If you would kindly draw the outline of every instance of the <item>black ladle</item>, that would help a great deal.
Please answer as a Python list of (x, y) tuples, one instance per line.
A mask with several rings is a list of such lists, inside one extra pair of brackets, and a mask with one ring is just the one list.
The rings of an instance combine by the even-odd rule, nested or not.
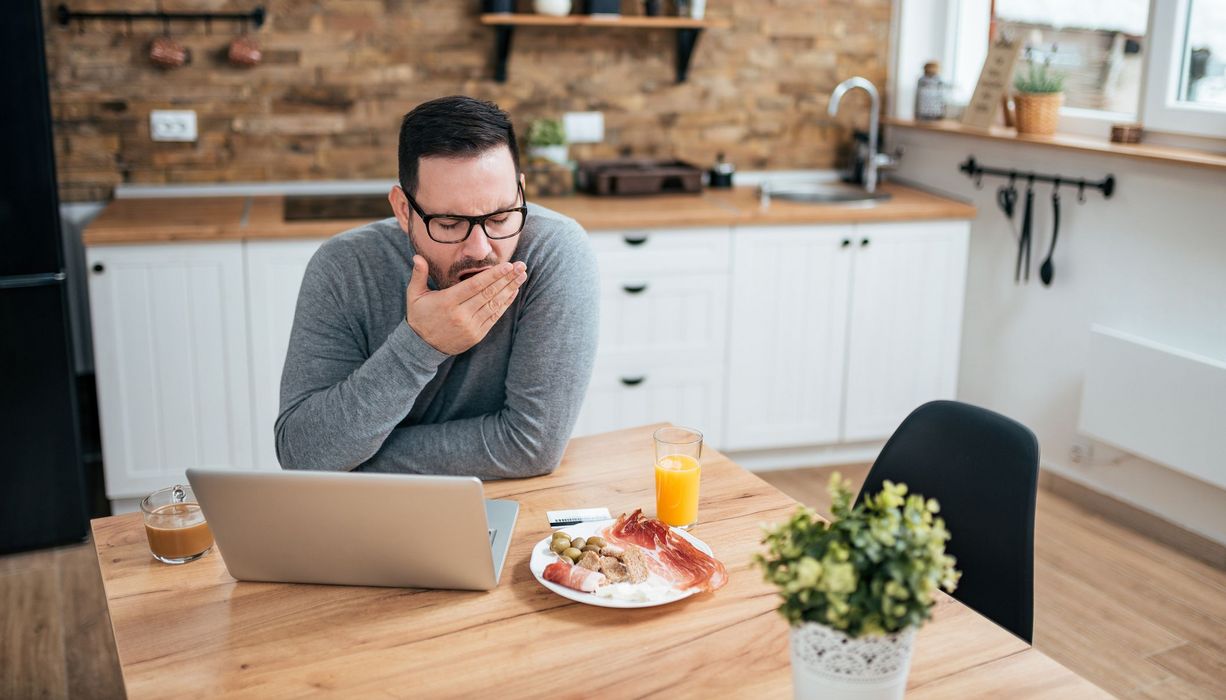
[(1057, 180), (1052, 195), (1053, 219), (1053, 226), (1052, 237), (1048, 255), (1042, 264), (1040, 270), (1040, 279), (1045, 286), (1050, 286), (1054, 275), (1054, 269), (1052, 260), (1057, 240), (1060, 222), (1060, 213), (1059, 180)]

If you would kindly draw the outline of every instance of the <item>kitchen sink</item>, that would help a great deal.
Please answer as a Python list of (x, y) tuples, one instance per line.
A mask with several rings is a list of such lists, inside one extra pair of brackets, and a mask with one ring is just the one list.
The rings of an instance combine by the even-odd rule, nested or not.
[(833, 181), (826, 182), (795, 182), (765, 183), (760, 188), (760, 195), (764, 205), (769, 204), (770, 199), (775, 198), (797, 202), (828, 204), (858, 204), (870, 206), (891, 198), (889, 193), (879, 191), (871, 193), (860, 187)]

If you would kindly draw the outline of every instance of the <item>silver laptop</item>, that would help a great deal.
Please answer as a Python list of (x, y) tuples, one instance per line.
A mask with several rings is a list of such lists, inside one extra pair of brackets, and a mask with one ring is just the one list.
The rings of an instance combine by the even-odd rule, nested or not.
[(514, 501), (484, 499), (481, 481), (474, 477), (427, 476), (336, 472), (263, 471), (228, 471), (190, 468), (186, 473), (230, 574), (240, 580), (351, 585), (488, 590), (497, 585), (520, 506)]

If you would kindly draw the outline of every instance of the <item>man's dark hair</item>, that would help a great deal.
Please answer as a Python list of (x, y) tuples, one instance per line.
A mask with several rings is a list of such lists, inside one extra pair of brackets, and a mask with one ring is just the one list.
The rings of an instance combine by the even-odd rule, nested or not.
[(433, 156), (454, 157), (473, 157), (502, 144), (509, 148), (518, 175), (519, 169), (519, 156), (513, 126), (508, 115), (494, 103), (458, 95), (429, 100), (405, 114), (400, 128), (398, 157), (400, 185), (411, 195), (416, 194), (420, 158)]

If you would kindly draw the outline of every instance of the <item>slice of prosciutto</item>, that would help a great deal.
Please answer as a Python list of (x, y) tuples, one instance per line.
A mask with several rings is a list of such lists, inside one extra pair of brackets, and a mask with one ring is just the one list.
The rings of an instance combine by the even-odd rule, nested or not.
[(675, 587), (681, 590), (696, 588), (705, 591), (714, 591), (727, 583), (727, 571), (722, 563), (698, 549), (686, 539), (672, 531), (668, 525), (657, 519), (644, 517), (639, 509), (628, 515), (622, 514), (614, 524), (606, 528), (602, 534), (609, 542), (624, 546), (632, 545), (640, 548), (661, 566), (652, 568), (654, 572), (672, 581)]
[(602, 574), (583, 567), (574, 566), (564, 561), (557, 561), (546, 566), (542, 576), (548, 581), (583, 592), (594, 592), (599, 586), (604, 585), (607, 581), (606, 577)]

